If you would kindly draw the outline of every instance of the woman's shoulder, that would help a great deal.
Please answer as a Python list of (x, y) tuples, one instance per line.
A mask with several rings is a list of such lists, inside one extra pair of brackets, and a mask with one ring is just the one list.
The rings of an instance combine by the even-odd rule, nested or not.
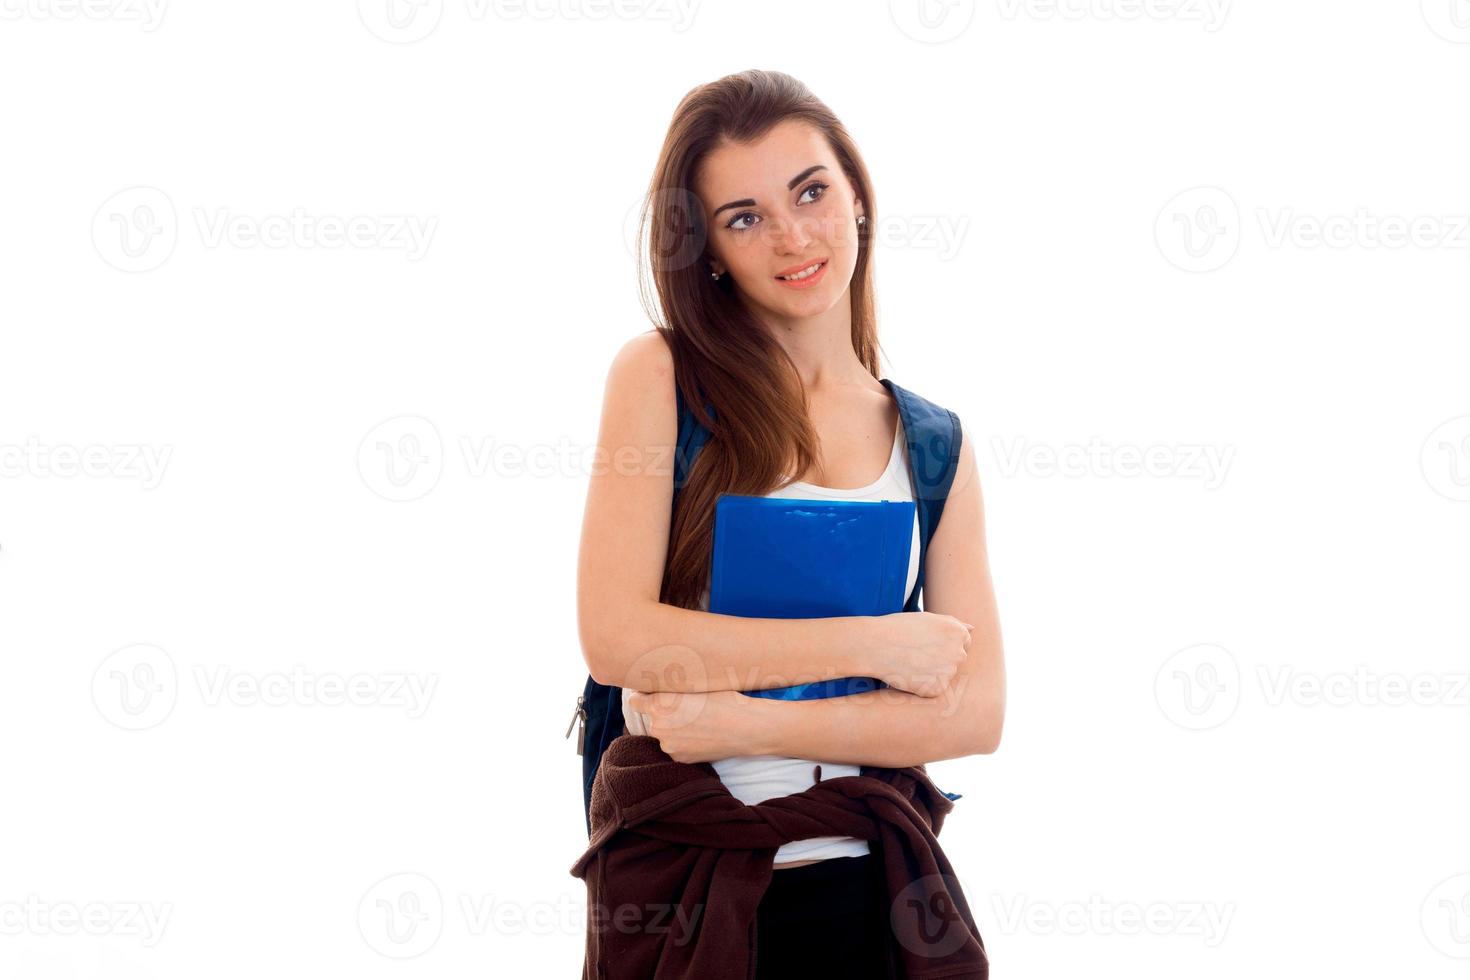
[(663, 376), (672, 376), (674, 369), (673, 355), (668, 343), (660, 331), (652, 328), (627, 340), (616, 354), (613, 363), (613, 371), (621, 375), (630, 375), (648, 382)]
[(625, 341), (614, 357), (608, 371), (606, 383), (609, 396), (620, 402), (631, 402), (647, 405), (650, 411), (659, 412), (667, 408), (671, 417), (674, 406), (674, 361), (668, 344), (658, 330), (649, 330)]
[(666, 341), (655, 331), (649, 331), (626, 340), (613, 358), (606, 376), (602, 420), (603, 436), (616, 445), (673, 445), (678, 427), (673, 361)]

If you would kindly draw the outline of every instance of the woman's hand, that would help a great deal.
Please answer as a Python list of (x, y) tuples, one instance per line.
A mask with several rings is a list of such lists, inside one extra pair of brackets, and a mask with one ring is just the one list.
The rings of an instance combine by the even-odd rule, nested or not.
[(973, 627), (953, 616), (919, 611), (895, 613), (874, 617), (872, 627), (865, 632), (871, 645), (869, 656), (873, 666), (868, 672), (890, 686), (923, 697), (939, 697), (943, 694), (967, 658)]
[(676, 761), (686, 763), (707, 762), (739, 755), (760, 754), (752, 747), (752, 741), (760, 732), (758, 716), (761, 699), (747, 696), (737, 691), (691, 692), (640, 692), (629, 695), (626, 709), (642, 713), (646, 734), (659, 740), (661, 750)]

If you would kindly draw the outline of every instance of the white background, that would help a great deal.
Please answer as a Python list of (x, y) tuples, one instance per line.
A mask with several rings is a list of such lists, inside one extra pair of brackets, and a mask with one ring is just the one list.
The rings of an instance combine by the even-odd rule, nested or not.
[[(1325, 3), (1090, 0), (864, 4), (743, 2), (515, 7), (432, 0), (394, 28), (384, 3), (1, 2), (3, 159), (0, 550), (6, 788), (0, 819), (0, 975), (27, 978), (575, 976), (581, 965), (585, 887), (567, 871), (585, 844), (578, 756), (562, 736), (586, 674), (574, 628), (576, 546), (605, 373), (614, 351), (648, 326), (637, 300), (629, 226), (675, 104), (692, 86), (747, 67), (779, 68), (805, 81), (849, 125), (876, 181), (881, 335), (891, 378), (960, 414), (980, 462), (1009, 673), (1009, 715), (1000, 752), (931, 766), (939, 785), (964, 794), (942, 833), (1000, 977), (1463, 976), (1470, 953), (1470, 849), (1464, 836), (1470, 452), (1467, 322), (1470, 8), (1463, 0)], [(365, 684), (364, 695), (334, 706), (291, 679)], [(332, 225), (353, 220), (357, 239), (333, 245)], [(1119, 470), (1147, 450), (1149, 472)]]

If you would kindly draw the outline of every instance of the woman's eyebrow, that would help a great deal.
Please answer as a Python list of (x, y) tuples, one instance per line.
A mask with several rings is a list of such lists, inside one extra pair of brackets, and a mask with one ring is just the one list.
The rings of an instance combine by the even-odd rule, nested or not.
[[(754, 198), (746, 198), (723, 204), (714, 210), (712, 218), (717, 217), (722, 211), (733, 208), (752, 206), (758, 204)], [(788, 183), (788, 189), (793, 189), (802, 181), (815, 172), (828, 169), (823, 165), (818, 164), (807, 168), (791, 179)]]

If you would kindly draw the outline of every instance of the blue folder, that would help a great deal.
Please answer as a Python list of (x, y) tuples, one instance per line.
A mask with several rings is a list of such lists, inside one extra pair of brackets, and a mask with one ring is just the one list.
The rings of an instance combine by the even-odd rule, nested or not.
[[(726, 493), (716, 502), (709, 612), (764, 618), (816, 618), (881, 615), (903, 611), (915, 515), (914, 501), (863, 501), (775, 498)], [(742, 693), (749, 696), (785, 700), (804, 700), (843, 696), (887, 687), (880, 679), (869, 677), (848, 677)]]

